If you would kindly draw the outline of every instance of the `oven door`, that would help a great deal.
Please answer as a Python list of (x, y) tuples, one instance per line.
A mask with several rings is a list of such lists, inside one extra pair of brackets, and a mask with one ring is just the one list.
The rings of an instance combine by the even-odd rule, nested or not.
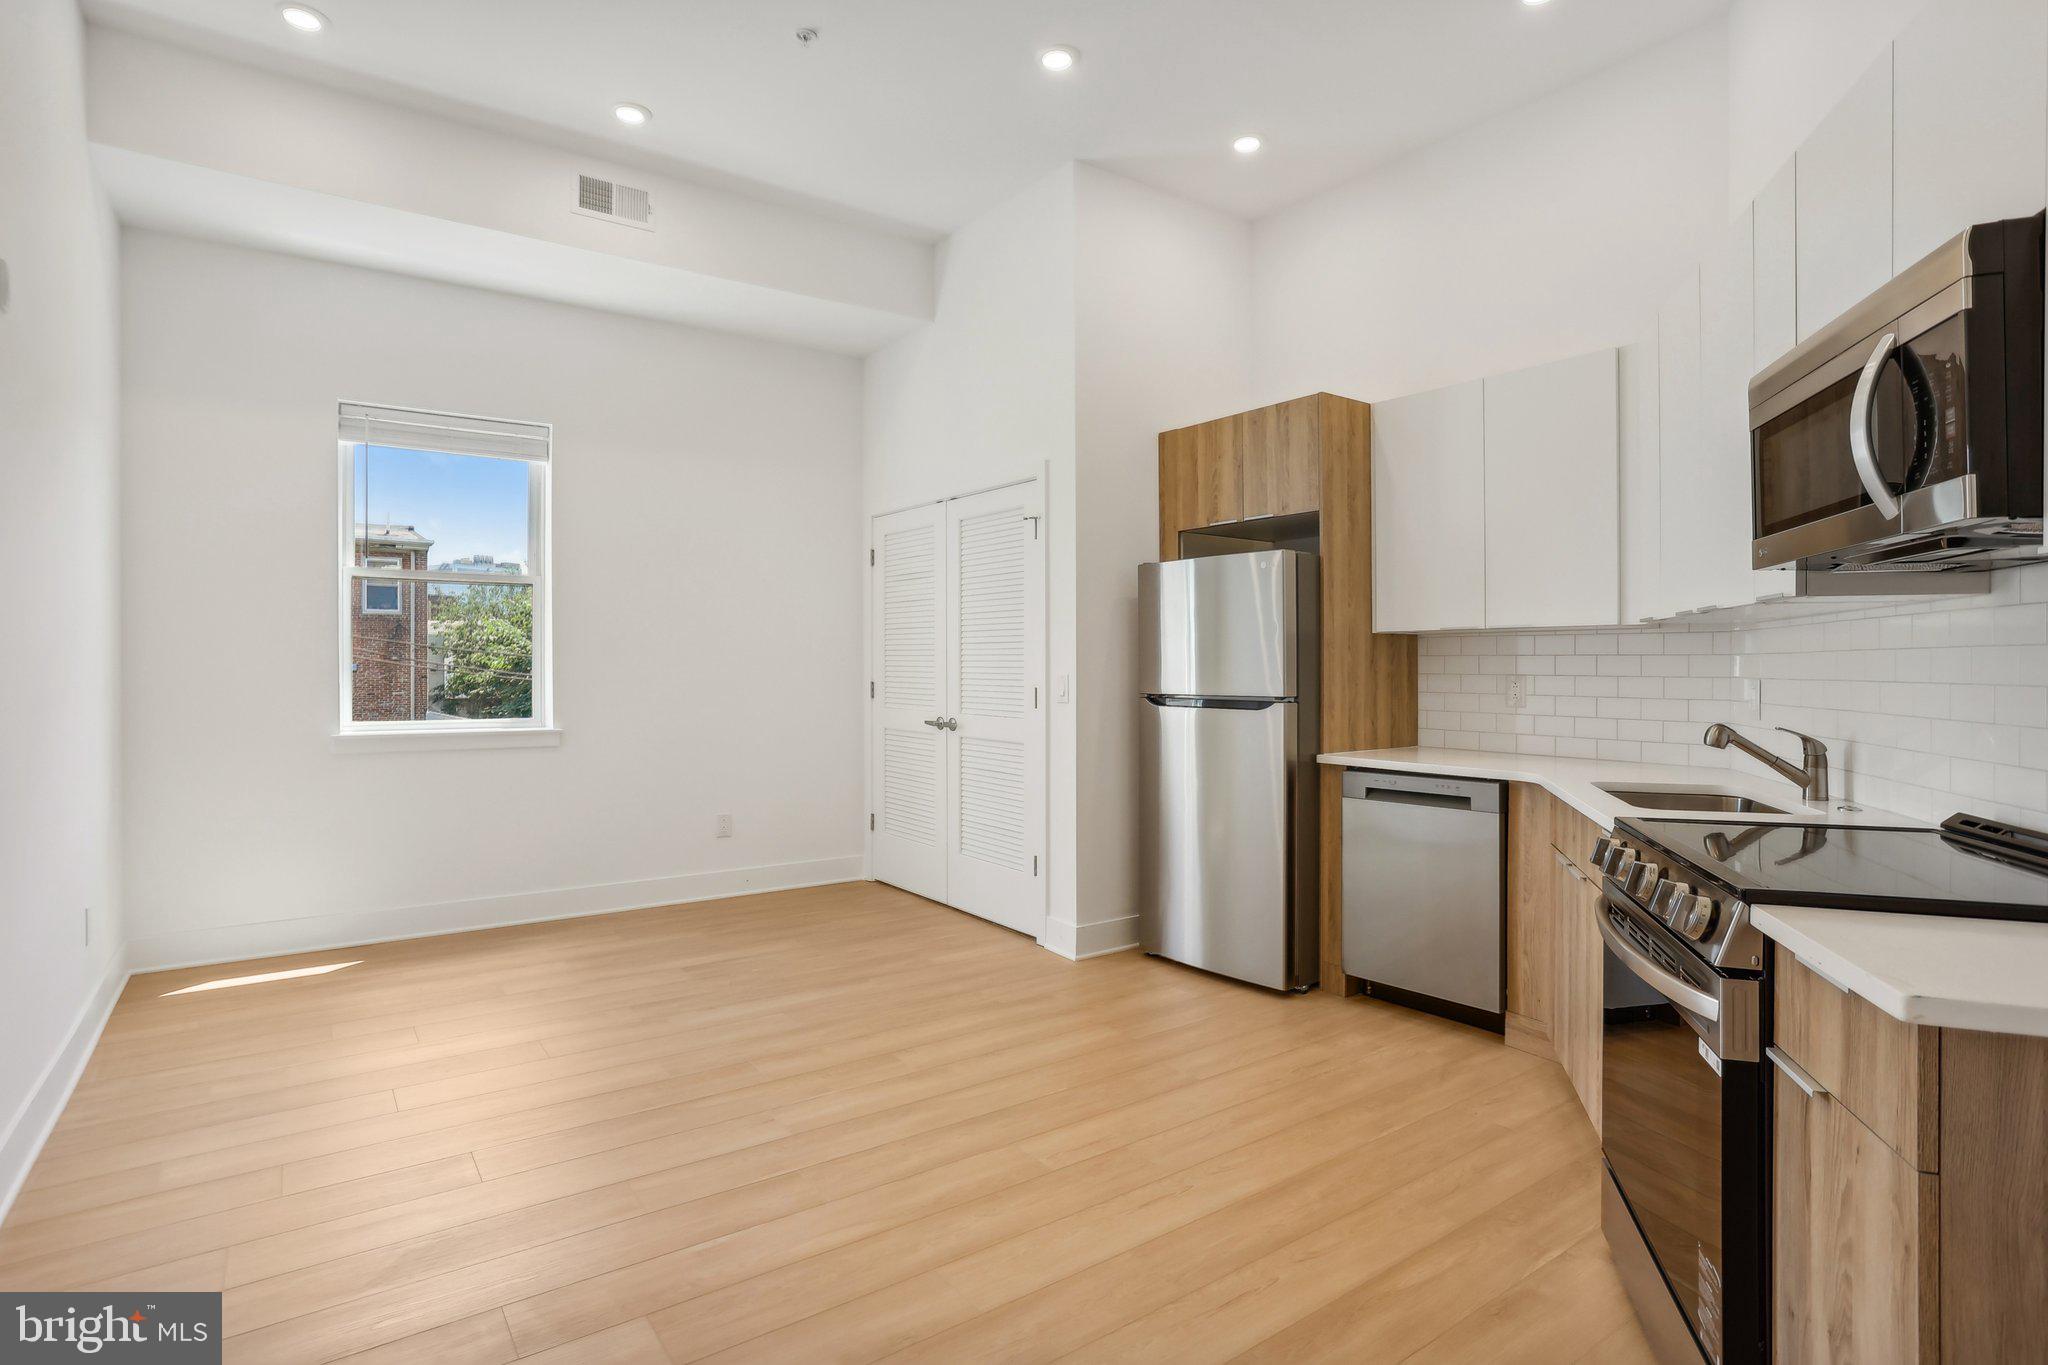
[(1602, 1074), (1604, 1156), (1638, 1234), (1655, 1262), (1669, 1301), (1636, 1305), (1645, 1316), (1676, 1307), (1705, 1358), (1714, 1362), (1760, 1360), (1764, 1343), (1763, 1076), (1757, 1062), (1756, 980), (1717, 976), (1657, 927), (1609, 903), (1599, 922), (1605, 944)]

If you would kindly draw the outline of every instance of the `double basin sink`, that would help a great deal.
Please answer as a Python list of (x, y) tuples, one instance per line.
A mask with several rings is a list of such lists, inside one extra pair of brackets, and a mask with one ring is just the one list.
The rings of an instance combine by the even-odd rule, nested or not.
[(1744, 814), (1786, 815), (1792, 812), (1748, 796), (1709, 787), (1674, 786), (1644, 787), (1602, 783), (1595, 785), (1602, 791), (1627, 805), (1646, 811), (1673, 811)]

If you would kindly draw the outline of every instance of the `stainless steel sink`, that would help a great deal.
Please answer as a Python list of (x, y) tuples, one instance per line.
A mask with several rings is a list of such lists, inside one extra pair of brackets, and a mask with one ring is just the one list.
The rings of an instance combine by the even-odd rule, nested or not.
[(1704, 787), (1679, 787), (1657, 788), (1631, 787), (1615, 784), (1596, 784), (1600, 790), (1637, 809), (1648, 810), (1785, 815), (1791, 812), (1744, 795)]

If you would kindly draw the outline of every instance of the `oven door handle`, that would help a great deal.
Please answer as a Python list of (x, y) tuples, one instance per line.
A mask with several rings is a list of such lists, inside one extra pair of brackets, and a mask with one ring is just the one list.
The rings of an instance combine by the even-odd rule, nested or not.
[(1596, 924), (1609, 949), (1640, 979), (1678, 1005), (1711, 1023), (1718, 1021), (1721, 1007), (1718, 997), (1701, 990), (1643, 956), (1615, 930), (1603, 908), (1598, 913)]
[(1896, 333), (1887, 333), (1881, 339), (1863, 367), (1853, 398), (1849, 418), (1849, 436), (1852, 459), (1861, 484), (1875, 506), (1887, 520), (1897, 519), (1900, 512), (1899, 504), (1885, 483), (1877, 463), (1871, 436), (1871, 412), (1878, 378), (1897, 341)]

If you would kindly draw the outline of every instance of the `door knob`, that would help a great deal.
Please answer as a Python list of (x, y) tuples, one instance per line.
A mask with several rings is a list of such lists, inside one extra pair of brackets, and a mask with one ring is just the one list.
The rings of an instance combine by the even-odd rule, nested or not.
[(946, 720), (942, 717), (924, 720), (922, 723), (936, 729), (942, 729), (946, 728)]
[(940, 728), (950, 731), (956, 731), (959, 729), (957, 718), (944, 718), (938, 724)]

